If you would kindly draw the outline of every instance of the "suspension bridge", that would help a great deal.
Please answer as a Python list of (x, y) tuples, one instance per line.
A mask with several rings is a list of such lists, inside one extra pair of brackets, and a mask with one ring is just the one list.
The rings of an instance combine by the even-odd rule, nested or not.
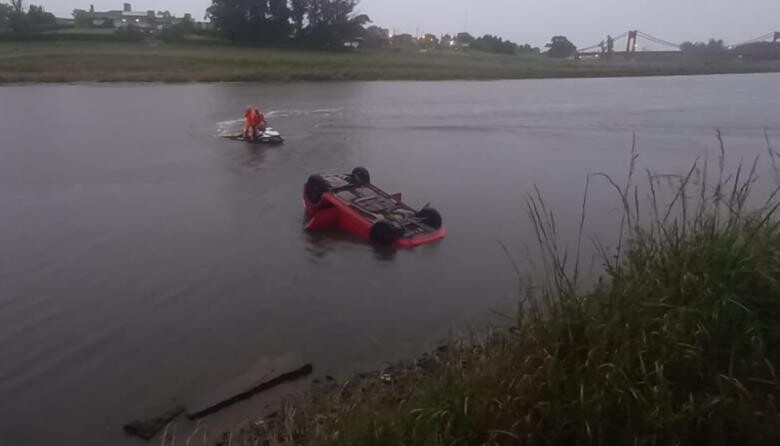
[[(639, 52), (676, 52), (680, 50), (682, 44), (669, 41), (638, 30), (631, 30), (614, 37), (608, 36), (607, 39), (595, 45), (577, 50), (579, 56), (595, 56), (608, 53), (623, 54), (627, 54)], [(735, 47), (752, 43), (763, 42), (772, 42), (776, 43), (780, 42), (780, 32), (774, 31), (743, 42), (727, 45), (727, 47)], [(625, 51), (621, 50), (625, 47)]]

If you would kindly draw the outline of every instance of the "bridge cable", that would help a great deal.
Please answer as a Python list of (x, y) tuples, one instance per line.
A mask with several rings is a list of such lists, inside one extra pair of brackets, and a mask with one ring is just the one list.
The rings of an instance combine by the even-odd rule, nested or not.
[(730, 45), (735, 47), (758, 42), (765, 41), (774, 37), (775, 32), (771, 32), (753, 39), (748, 40), (738, 44)]
[(655, 37), (641, 31), (638, 31), (638, 35), (646, 39), (659, 44), (667, 46), (676, 48), (680, 49), (680, 44), (671, 42), (660, 38)]

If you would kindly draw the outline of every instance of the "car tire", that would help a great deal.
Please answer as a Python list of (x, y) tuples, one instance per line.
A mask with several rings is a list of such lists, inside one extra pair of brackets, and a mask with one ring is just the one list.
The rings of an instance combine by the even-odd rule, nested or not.
[(372, 225), (370, 232), (370, 240), (377, 245), (386, 246), (390, 246), (398, 240), (400, 236), (400, 232), (397, 226), (386, 220), (381, 220)]
[(326, 180), (321, 175), (311, 175), (307, 181), (304, 190), (306, 198), (311, 202), (317, 204), (320, 202), (324, 193), (328, 192), (330, 187)]
[(353, 180), (356, 184), (370, 184), (370, 180), (371, 180), (369, 172), (366, 168), (362, 167), (357, 167), (353, 169), (351, 176)]
[(426, 207), (419, 211), (415, 216), (419, 219), (425, 224), (437, 230), (442, 227), (442, 218), (439, 212), (435, 209), (431, 207)]

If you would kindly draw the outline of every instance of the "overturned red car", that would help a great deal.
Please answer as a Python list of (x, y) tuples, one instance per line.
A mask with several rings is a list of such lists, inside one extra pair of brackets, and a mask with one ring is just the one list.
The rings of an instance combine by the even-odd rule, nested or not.
[(369, 172), (365, 168), (357, 167), (349, 174), (313, 175), (309, 177), (304, 187), (304, 203), (308, 218), (304, 228), (311, 231), (338, 228), (380, 245), (403, 247), (413, 247), (443, 239), (446, 234), (439, 211), (427, 206), (419, 210), (415, 210), (402, 202), (400, 194), (390, 195), (371, 184)]

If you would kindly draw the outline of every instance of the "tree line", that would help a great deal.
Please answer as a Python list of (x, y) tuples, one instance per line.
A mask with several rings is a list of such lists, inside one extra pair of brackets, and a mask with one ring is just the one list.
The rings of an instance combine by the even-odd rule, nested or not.
[(462, 32), (455, 35), (446, 34), (440, 37), (427, 33), (416, 37), (410, 34), (391, 35), (390, 30), (376, 26), (369, 26), (363, 34), (363, 46), (374, 48), (418, 49), (425, 50), (457, 49), (455, 50), (467, 49), (498, 54), (539, 54), (540, 50), (528, 44), (520, 45), (500, 37), (488, 34), (481, 37), (476, 37), (466, 32)]
[(724, 54), (729, 50), (725, 45), (723, 40), (710, 39), (710, 41), (706, 43), (702, 42), (683, 42), (680, 46), (681, 52), (691, 54), (713, 55), (718, 54)]
[(433, 35), (427, 34), (419, 38), (407, 34), (391, 37), (389, 30), (375, 26), (365, 27), (372, 22), (368, 15), (356, 13), (360, 0), (213, 0), (207, 11), (207, 17), (214, 26), (217, 33), (230, 40), (257, 42), (298, 42), (323, 46), (339, 46), (351, 40), (360, 39), (369, 47), (398, 46), (414, 46), (422, 49), (445, 48), (453, 41), (458, 46), (486, 52), (502, 54), (533, 54), (541, 52), (527, 44), (520, 45), (500, 37), (487, 34), (481, 37), (474, 37), (467, 33), (460, 33), (454, 37), (446, 35), (440, 39)]
[(476, 38), (468, 33), (459, 33), (454, 39), (457, 45), (466, 46), (471, 49), (484, 52), (499, 54), (526, 54), (539, 53), (539, 48), (534, 48), (527, 44), (523, 45), (516, 44), (510, 40), (506, 40), (501, 37), (488, 34)]
[(9, 29), (18, 34), (49, 29), (57, 25), (57, 21), (54, 15), (45, 11), (43, 7), (30, 4), (26, 11), (21, 0), (11, 0), (10, 4), (0, 3), (0, 29)]
[(753, 61), (780, 60), (780, 45), (770, 42), (755, 42), (732, 47), (727, 47), (722, 40), (711, 39), (707, 42), (685, 42), (681, 44), (680, 49), (682, 53), (691, 56), (708, 59), (725, 58), (739, 58)]
[(367, 15), (354, 13), (360, 0), (212, 0), (212, 4), (207, 10), (207, 15), (219, 34), (231, 40), (262, 42), (279, 42), (296, 41), (316, 43), (328, 46), (340, 44), (345, 41), (362, 37), (365, 31), (364, 26), (372, 21)]
[[(479, 37), (463, 32), (452, 36), (448, 34), (439, 38), (430, 34), (419, 37), (409, 35), (391, 36), (389, 30), (375, 26), (365, 27), (372, 22), (368, 15), (356, 13), (360, 0), (212, 0), (206, 15), (214, 27), (214, 32), (228, 40), (265, 43), (297, 42), (314, 46), (338, 47), (349, 41), (360, 40), (368, 47), (399, 47), (408, 46), (422, 49), (447, 48), (465, 49), (498, 54), (540, 54), (541, 50), (526, 44), (520, 45), (499, 36), (489, 34)], [(32, 5), (25, 11), (21, 0), (11, 0), (10, 4), (0, 3), (0, 29), (9, 28), (18, 33), (41, 30), (57, 26), (56, 18), (40, 6)], [(556, 36), (548, 46), (547, 54), (554, 57), (568, 57), (577, 50), (564, 36)], [(167, 30), (167, 34), (173, 34), (172, 39), (191, 32), (195, 24), (187, 21), (181, 25)], [(87, 11), (74, 10), (75, 26), (91, 27), (91, 20)]]

